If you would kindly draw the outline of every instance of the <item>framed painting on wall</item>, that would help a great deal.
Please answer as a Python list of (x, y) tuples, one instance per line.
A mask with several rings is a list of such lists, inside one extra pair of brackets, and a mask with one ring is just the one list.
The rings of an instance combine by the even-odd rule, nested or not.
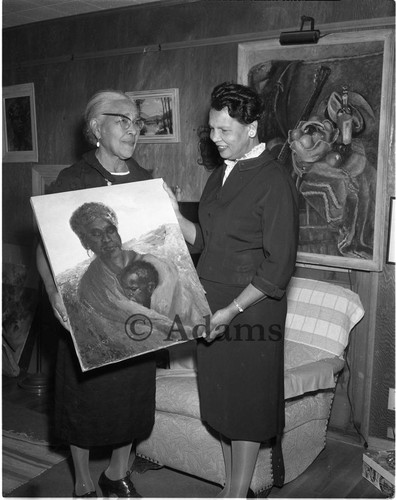
[(383, 260), (387, 168), (389, 163), (389, 143), (392, 133), (392, 104), (394, 64), (393, 31), (384, 29), (325, 35), (317, 44), (281, 46), (278, 39), (238, 44), (238, 81), (257, 90), (267, 103), (263, 118), (259, 124), (259, 137), (279, 159), (295, 180), (299, 195), (300, 221), (300, 234), (297, 263), (373, 271), (381, 271)]
[(145, 122), (140, 134), (138, 142), (145, 143), (176, 143), (180, 141), (179, 93), (178, 88), (130, 92), (125, 93), (134, 99), (141, 118)]
[(38, 162), (37, 134), (36, 117), (34, 83), (28, 83), (14, 86), (3, 87), (3, 104), (2, 108), (3, 114), (3, 162)]
[(163, 179), (153, 179), (145, 181), (62, 193), (33, 196), (31, 202), (56, 285), (67, 310), (72, 338), (82, 371), (86, 371), (197, 338), (202, 335), (210, 310), (178, 223), (168, 195), (163, 188)]

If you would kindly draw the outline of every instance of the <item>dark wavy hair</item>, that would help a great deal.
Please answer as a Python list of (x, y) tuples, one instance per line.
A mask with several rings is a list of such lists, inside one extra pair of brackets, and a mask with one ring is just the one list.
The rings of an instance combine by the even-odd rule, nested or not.
[(242, 124), (247, 125), (255, 121), (255, 120), (259, 121), (264, 110), (264, 103), (259, 95), (250, 87), (230, 82), (225, 82), (216, 86), (213, 90), (211, 96), (211, 108), (220, 111), (226, 107), (230, 116)]

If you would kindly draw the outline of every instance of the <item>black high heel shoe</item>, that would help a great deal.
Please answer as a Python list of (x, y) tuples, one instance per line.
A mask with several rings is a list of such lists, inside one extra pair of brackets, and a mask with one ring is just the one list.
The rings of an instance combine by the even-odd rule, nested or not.
[(136, 490), (130, 478), (131, 471), (128, 471), (126, 476), (122, 479), (113, 481), (108, 478), (103, 471), (98, 482), (104, 496), (109, 498), (111, 495), (115, 495), (118, 497), (131, 497), (142, 498), (140, 494)]

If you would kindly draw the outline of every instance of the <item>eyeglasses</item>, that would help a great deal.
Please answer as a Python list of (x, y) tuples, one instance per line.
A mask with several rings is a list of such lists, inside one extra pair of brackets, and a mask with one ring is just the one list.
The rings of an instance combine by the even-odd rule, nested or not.
[(133, 120), (127, 116), (122, 114), (112, 113), (102, 113), (102, 115), (109, 116), (119, 117), (121, 119), (120, 120), (116, 122), (119, 123), (121, 127), (124, 131), (126, 131), (130, 128), (131, 124), (133, 125), (135, 129), (141, 130), (144, 126), (144, 122), (142, 119), (138, 118), (134, 120)]

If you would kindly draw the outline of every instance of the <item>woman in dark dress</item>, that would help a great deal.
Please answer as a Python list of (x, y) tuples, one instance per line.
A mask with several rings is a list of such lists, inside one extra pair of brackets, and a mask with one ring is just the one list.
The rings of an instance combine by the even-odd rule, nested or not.
[[(97, 446), (111, 446), (113, 450), (109, 465), (98, 480), (104, 496), (139, 497), (130, 478), (128, 463), (134, 439), (146, 437), (150, 432), (154, 422), (155, 400), (155, 361), (152, 356), (146, 355), (86, 372), (81, 371), (71, 338), (66, 310), (54, 282), (43, 247), (39, 245), (37, 251), (37, 264), (56, 317), (65, 329), (60, 336), (56, 369), (55, 414), (55, 426), (59, 438), (70, 445), (75, 474), (75, 484), (74, 497), (96, 497), (95, 485), (90, 475), (89, 460), (90, 448)], [(96, 146), (96, 150), (89, 151), (79, 162), (61, 171), (51, 190), (52, 193), (146, 180), (152, 177), (131, 158), (141, 129), (141, 124), (135, 104), (126, 94), (116, 91), (104, 91), (94, 95), (87, 105), (85, 113), (86, 135), (89, 141)]]
[[(259, 96), (250, 88), (236, 84), (223, 83), (213, 90), (209, 117), (210, 135), (224, 161), (224, 165), (212, 173), (204, 189), (199, 206), (199, 224), (193, 224), (180, 214), (175, 198), (169, 188), (165, 187), (171, 199), (186, 240), (202, 252), (197, 269), (213, 313), (205, 341), (198, 341), (198, 376), (201, 412), (202, 419), (220, 434), (225, 462), (226, 478), (225, 486), (220, 497), (246, 497), (256, 463), (260, 442), (278, 439), (284, 426), (284, 380), (283, 367), (284, 327), (287, 308), (285, 290), (294, 270), (298, 235), (297, 193), (289, 175), (258, 140), (257, 129), (263, 106)], [(282, 463), (278, 445), (278, 461)]]

